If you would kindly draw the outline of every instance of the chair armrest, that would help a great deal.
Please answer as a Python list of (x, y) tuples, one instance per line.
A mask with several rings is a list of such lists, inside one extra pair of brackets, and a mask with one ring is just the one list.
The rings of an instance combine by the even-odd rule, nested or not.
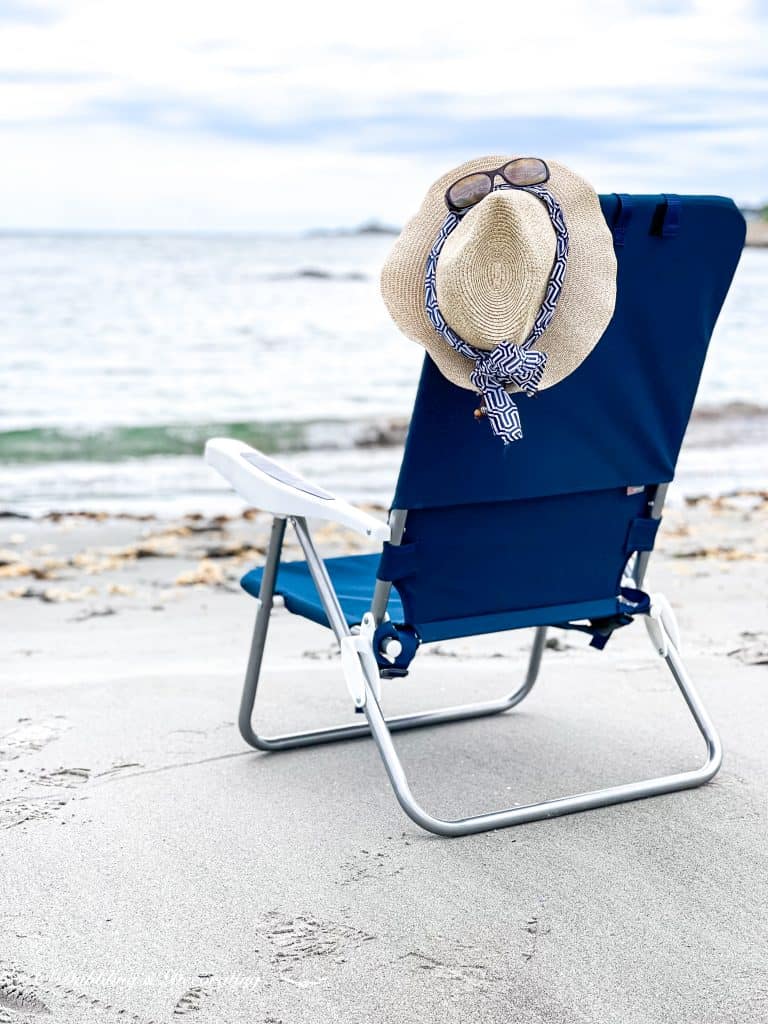
[(363, 535), (383, 541), (391, 538), (389, 525), (296, 475), (245, 443), (233, 439), (215, 438), (208, 441), (205, 448), (205, 461), (219, 472), (245, 500), (254, 506), (279, 517), (298, 516), (337, 522)]

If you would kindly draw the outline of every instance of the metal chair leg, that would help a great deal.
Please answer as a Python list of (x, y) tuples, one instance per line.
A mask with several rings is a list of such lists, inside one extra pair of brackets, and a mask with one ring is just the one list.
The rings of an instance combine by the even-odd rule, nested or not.
[(460, 836), (539, 820), (700, 786), (710, 780), (719, 769), (722, 759), (722, 749), (718, 735), (692, 684), (678, 651), (670, 642), (665, 659), (698, 728), (705, 741), (707, 756), (701, 767), (693, 770), (556, 799), (455, 820), (438, 819), (424, 810), (414, 798), (392, 740), (391, 734), (372, 690), (368, 688), (365, 711), (396, 796), (403, 810), (417, 824), (426, 830), (442, 836)]
[[(274, 519), (259, 597), (259, 603), (239, 716), (240, 731), (247, 743), (263, 751), (282, 750), (372, 735), (378, 747), (397, 798), (405, 813), (422, 828), (442, 836), (458, 836), (525, 823), (700, 786), (710, 780), (721, 766), (722, 750), (718, 735), (695, 690), (662, 615), (648, 622), (650, 638), (666, 662), (706, 744), (707, 759), (698, 769), (455, 820), (442, 820), (431, 815), (416, 803), (392, 740), (392, 732), (498, 714), (515, 706), (530, 692), (538, 675), (546, 636), (546, 627), (537, 628), (525, 680), (515, 692), (501, 699), (385, 718), (374, 693), (373, 680), (365, 676), (367, 722), (270, 737), (259, 736), (251, 726), (286, 520)], [(322, 560), (318, 556), (303, 519), (293, 519), (293, 523), (325, 611), (338, 640), (350, 632)]]
[[(367, 723), (343, 725), (270, 737), (260, 735), (253, 729), (252, 716), (256, 698), (266, 626), (260, 627), (258, 616), (253, 638), (257, 651), (252, 647), (240, 709), (239, 724), (241, 735), (254, 748), (265, 751), (283, 750), (370, 736), (373, 732)], [(527, 673), (523, 684), (509, 696), (484, 702), (447, 707), (435, 710), (382, 718), (389, 731), (395, 732), (500, 714), (519, 704), (530, 692), (537, 678), (545, 628), (541, 627), (537, 632), (532, 650)]]
[[(285, 520), (274, 519), (258, 600), (259, 602), (239, 713), (239, 729), (245, 741), (255, 748), (264, 751), (275, 751), (369, 736), (372, 728), (366, 723), (352, 724), (269, 737), (259, 735), (253, 728), (252, 720), (273, 598), (278, 566), (285, 532)], [(391, 731), (399, 731), (499, 714), (519, 704), (530, 692), (538, 676), (546, 635), (546, 627), (538, 627), (536, 633), (525, 678), (521, 686), (510, 695), (492, 700), (391, 717), (383, 720)], [(315, 551), (304, 522), (298, 519), (294, 524), (330, 621), (337, 636), (343, 630), (348, 631), (329, 580)]]

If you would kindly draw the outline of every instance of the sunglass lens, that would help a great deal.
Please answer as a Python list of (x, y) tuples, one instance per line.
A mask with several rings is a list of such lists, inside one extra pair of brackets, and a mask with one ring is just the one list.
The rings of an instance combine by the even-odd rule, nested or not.
[(548, 180), (549, 174), (548, 168), (544, 161), (538, 158), (519, 158), (505, 165), (503, 172), (505, 178), (511, 185), (522, 186), (540, 184)]
[(491, 192), (491, 182), (488, 176), (484, 174), (471, 174), (460, 179), (452, 185), (448, 192), (448, 200), (455, 209), (465, 209), (477, 203)]

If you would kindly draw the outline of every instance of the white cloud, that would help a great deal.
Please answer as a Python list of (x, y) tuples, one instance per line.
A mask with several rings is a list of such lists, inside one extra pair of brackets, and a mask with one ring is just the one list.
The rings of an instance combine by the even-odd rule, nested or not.
[(480, 151), (538, 147), (572, 162), (601, 188), (736, 192), (739, 199), (763, 198), (766, 148), (765, 21), (755, 3), (737, 2), (622, 3), (549, 1), (545, 15), (534, 5), (475, 5), (395, 0), (385, 5), (238, 2), (75, 0), (51, 7), (51, 19), (8, 17), (0, 34), (0, 143), (4, 151), (3, 188), (13, 201), (8, 217), (15, 226), (263, 229), (356, 221), (372, 216), (402, 222), (429, 181), (452, 163)]

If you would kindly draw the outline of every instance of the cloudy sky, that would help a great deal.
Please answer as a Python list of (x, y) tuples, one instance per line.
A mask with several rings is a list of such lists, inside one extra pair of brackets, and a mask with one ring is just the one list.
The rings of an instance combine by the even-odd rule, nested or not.
[(359, 223), (372, 218), (398, 225), (413, 211), (431, 180), (468, 157), (497, 151), (555, 157), (579, 169), (601, 191), (718, 192), (748, 203), (768, 200), (768, 4), (763, 0), (560, 0), (490, 3), (423, 0), (348, 3), (295, 0), (0, 0), (0, 178), (3, 228), (26, 228), (274, 231)]

